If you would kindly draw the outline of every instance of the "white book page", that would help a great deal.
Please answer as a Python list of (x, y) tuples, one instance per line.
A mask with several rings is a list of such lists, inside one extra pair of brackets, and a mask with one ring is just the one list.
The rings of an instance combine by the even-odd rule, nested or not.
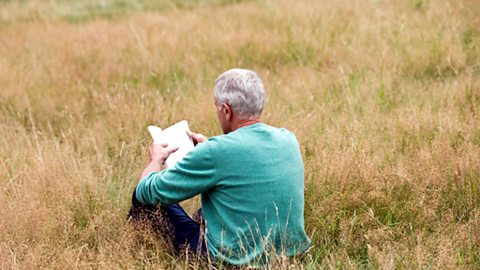
[(180, 148), (178, 150), (170, 155), (165, 162), (168, 169), (174, 166), (176, 162), (183, 158), (189, 152), (195, 148), (192, 141), (188, 135), (186, 130), (189, 130), (188, 123), (185, 119), (163, 130), (155, 126), (148, 126), (148, 130), (153, 138), (155, 144), (160, 144), (165, 143), (171, 146), (177, 146)]

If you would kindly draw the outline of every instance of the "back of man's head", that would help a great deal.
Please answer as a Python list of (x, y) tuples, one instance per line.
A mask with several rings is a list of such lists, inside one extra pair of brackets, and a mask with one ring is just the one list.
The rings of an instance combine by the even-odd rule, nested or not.
[(234, 113), (238, 115), (240, 119), (246, 119), (260, 116), (265, 102), (265, 92), (263, 84), (258, 75), (253, 71), (245, 69), (235, 68), (225, 72), (218, 77), (215, 82), (215, 98), (218, 106), (224, 103), (226, 103), (230, 105)]

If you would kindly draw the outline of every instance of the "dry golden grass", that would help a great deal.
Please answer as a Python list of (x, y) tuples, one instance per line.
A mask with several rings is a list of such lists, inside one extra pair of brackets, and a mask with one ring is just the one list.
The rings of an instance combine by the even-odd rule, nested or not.
[[(0, 269), (7, 269), (90, 269), (164, 269), (205, 268), (190, 260), (171, 256), (154, 236), (136, 233), (125, 221), (133, 190), (150, 140), (145, 128), (152, 123), (164, 126), (182, 119), (188, 119), (192, 129), (212, 136), (220, 133), (213, 109), (213, 81), (223, 70), (238, 66), (257, 70), (266, 84), (268, 99), (264, 114), (265, 122), (294, 130), (300, 140), (306, 165), (306, 225), (316, 247), (301, 261), (279, 262), (272, 268), (343, 269), (480, 268), (480, 5), (474, 0), (426, 1), (269, 1), (130, 1), (108, 0), (99, 8), (93, 2), (48, 1), (0, 2), (0, 234)], [(198, 198), (183, 204), (191, 211), (198, 207)]]

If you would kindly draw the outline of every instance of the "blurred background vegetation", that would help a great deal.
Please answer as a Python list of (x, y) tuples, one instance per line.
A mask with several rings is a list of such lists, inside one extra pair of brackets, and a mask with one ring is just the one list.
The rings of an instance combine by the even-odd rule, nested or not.
[(201, 6), (205, 7), (212, 6), (220, 6), (256, 0), (161, 0), (157, 1), (151, 0), (87, 0), (83, 1), (71, 0), (52, 0), (48, 1), (34, 0), (1, 0), (4, 9), (1, 17), (3, 22), (16, 21), (28, 21), (42, 19), (47, 19), (66, 20), (70, 22), (83, 22), (97, 18), (115, 19), (119, 19), (136, 12), (161, 12), (176, 9), (193, 9)]

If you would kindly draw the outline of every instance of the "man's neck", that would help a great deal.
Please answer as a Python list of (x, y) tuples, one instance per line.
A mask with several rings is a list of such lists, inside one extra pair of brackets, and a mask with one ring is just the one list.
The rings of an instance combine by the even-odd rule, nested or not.
[(260, 122), (261, 121), (260, 118), (251, 118), (247, 119), (239, 119), (231, 126), (233, 127), (232, 130), (233, 131), (242, 127), (243, 127), (255, 124)]

